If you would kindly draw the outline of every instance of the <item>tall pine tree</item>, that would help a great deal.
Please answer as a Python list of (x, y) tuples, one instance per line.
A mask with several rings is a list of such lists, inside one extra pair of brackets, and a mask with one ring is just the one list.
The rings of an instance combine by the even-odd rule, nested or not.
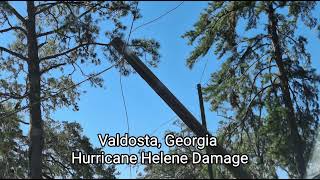
[(250, 142), (251, 151), (254, 152), (251, 157), (252, 163), (258, 164), (264, 170), (271, 167), (276, 168), (280, 166), (288, 172), (290, 177), (304, 177), (306, 165), (319, 119), (318, 88), (320, 78), (311, 64), (311, 57), (306, 48), (307, 38), (297, 31), (304, 28), (317, 29), (318, 19), (312, 13), (318, 3), (315, 2), (263, 1), (257, 2), (245, 1), (247, 2), (211, 2), (202, 14), (199, 20), (194, 26), (193, 30), (189, 31), (182, 36), (188, 39), (190, 44), (196, 43), (196, 46), (187, 60), (188, 65), (191, 69), (198, 59), (212, 50), (219, 59), (225, 59), (219, 71), (213, 73), (210, 82), (204, 91), (207, 98), (212, 104), (212, 110), (222, 112), (225, 119), (222, 126), (226, 141), (241, 143), (245, 139)]
[[(91, 68), (95, 65), (106, 64), (107, 60), (113, 62), (118, 60), (110, 50), (108, 44), (114, 36), (123, 37), (127, 27), (121, 23), (121, 19), (132, 14), (136, 19), (141, 17), (137, 8), (137, 2), (107, 2), (103, 1), (95, 2), (68, 2), (58, 1), (54, 2), (28, 1), (21, 4), (19, 9), (10, 2), (0, 1), (0, 32), (1, 38), (7, 38), (8, 42), (0, 45), (1, 58), (0, 63), (1, 74), (0, 85), (0, 102), (9, 101), (16, 104), (16, 109), (27, 106), (30, 114), (30, 155), (30, 178), (42, 178), (42, 163), (44, 143), (43, 116), (49, 117), (51, 112), (63, 106), (73, 106), (76, 111), (78, 109), (77, 102), (81, 93), (78, 88), (67, 88), (75, 85), (74, 78), (78, 74), (88, 77)], [(154, 40), (134, 39), (130, 43), (135, 49), (138, 55), (151, 55), (151, 64), (156, 64), (159, 57), (157, 50), (159, 46)], [(93, 85), (102, 86), (102, 78), (96, 77), (90, 79)], [(123, 65), (117, 65), (123, 73), (127, 72)], [(8, 117), (4, 115), (1, 120)], [(102, 32), (101, 27), (106, 27)], [(102, 61), (101, 57), (107, 59)], [(58, 94), (55, 92), (64, 92)]]

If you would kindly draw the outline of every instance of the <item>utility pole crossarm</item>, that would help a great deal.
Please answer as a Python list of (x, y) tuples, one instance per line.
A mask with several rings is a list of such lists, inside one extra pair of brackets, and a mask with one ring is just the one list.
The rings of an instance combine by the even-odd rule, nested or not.
[[(149, 85), (166, 103), (179, 117), (188, 127), (195, 135), (200, 137), (204, 137), (208, 134), (209, 137), (213, 137), (186, 108), (170, 91), (152, 72), (139, 58), (138, 56), (128, 49), (123, 41), (119, 38), (114, 38), (111, 43), (111, 44), (119, 53), (123, 55), (126, 60), (135, 70)], [(225, 164), (226, 168), (237, 178), (242, 179), (252, 179), (251, 175), (244, 170), (242, 166), (234, 167), (230, 164)], [(210, 147), (210, 153), (219, 154), (223, 156), (229, 154), (223, 147), (218, 144), (216, 147)]]

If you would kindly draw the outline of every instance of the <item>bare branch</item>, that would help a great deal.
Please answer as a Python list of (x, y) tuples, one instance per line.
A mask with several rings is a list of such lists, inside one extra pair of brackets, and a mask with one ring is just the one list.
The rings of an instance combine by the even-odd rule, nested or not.
[(251, 89), (255, 88), (252, 86), (254, 86), (257, 79), (260, 74), (264, 71), (270, 68), (275, 67), (277, 66), (275, 65), (271, 65), (266, 67), (265, 67), (261, 69), (260, 70), (254, 77), (252, 84), (252, 85)]
[(0, 33), (2, 33), (7, 32), (13, 30), (18, 30), (22, 31), (26, 36), (27, 32), (27, 31), (21, 27), (19, 26), (14, 26), (11, 24), (9, 19), (7, 15), (3, 12), (2, 11), (3, 16), (5, 19), (6, 20), (3, 22), (7, 22), (9, 26), (10, 27), (2, 30), (0, 30), (1, 31)]
[(17, 121), (26, 125), (29, 125), (30, 123), (20, 120)]
[(23, 24), (26, 24), (26, 20), (22, 15), (17, 12), (15, 8), (12, 7), (9, 3), (5, 1), (1, 1), (0, 3), (5, 4), (10, 12), (16, 16)]
[(23, 55), (8, 49), (4, 47), (0, 47), (0, 51), (4, 51), (10, 54), (23, 60), (28, 61), (28, 58), (23, 56)]
[(17, 26), (13, 26), (15, 27), (12, 27), (0, 30), (0, 33), (3, 33), (8, 32), (12, 30), (19, 30), (25, 33), (27, 32), (22, 28)]
[(0, 91), (0, 97), (6, 97), (14, 99), (22, 99), (26, 97), (27, 97), (27, 93), (23, 95), (19, 95), (14, 93), (1, 93)]
[[(59, 2), (51, 3), (42, 4), (37, 6), (37, 10), (38, 9), (40, 9), (36, 12), (36, 14), (39, 14), (44, 12), (59, 4), (64, 3), (63, 1)], [(40, 6), (47, 6), (45, 7), (44, 7), (41, 9), (38, 8), (42, 7)]]
[(94, 43), (89, 43), (79, 44), (79, 45), (68, 50), (64, 52), (56, 54), (49, 56), (45, 56), (47, 57), (40, 58), (40, 61), (51, 59), (59, 57), (65, 55), (74, 51), (82, 47), (88, 46), (91, 45), (109, 46), (111, 44), (102, 43), (92, 42)]
[(233, 116), (228, 116), (216, 113), (218, 114), (216, 115), (225, 119), (232, 120), (230, 121), (235, 121), (237, 120), (231, 117)]
[(61, 64), (56, 64), (49, 67), (45, 69), (41, 70), (41, 72), (39, 73), (43, 74), (51, 70), (59, 67), (68, 64), (66, 63), (59, 63)]
[(88, 77), (89, 77), (89, 76), (85, 74), (81, 67), (75, 62), (72, 64), (75, 64), (79, 69), (83, 76)]
[(273, 86), (278, 85), (276, 84), (272, 84), (268, 85), (260, 89), (251, 100), (247, 108), (246, 107), (246, 111), (244, 117), (242, 119), (242, 123), (247, 116), (248, 116), (249, 110), (250, 109), (251, 109), (252, 104), (258, 95), (262, 93), (267, 89)]

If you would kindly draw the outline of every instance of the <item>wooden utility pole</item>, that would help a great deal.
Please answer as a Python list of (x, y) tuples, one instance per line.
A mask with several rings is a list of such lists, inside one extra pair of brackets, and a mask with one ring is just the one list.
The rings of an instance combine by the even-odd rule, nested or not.
[[(207, 130), (206, 118), (205, 115), (203, 99), (202, 92), (201, 84), (197, 84), (198, 95), (199, 97), (199, 102), (201, 115), (202, 125), (205, 130)], [(209, 162), (207, 167), (208, 169), (209, 178), (212, 179), (213, 179), (213, 173), (212, 164), (210, 163)], [(206, 153), (209, 154), (209, 150), (210, 149), (206, 148)]]
[[(149, 85), (166, 103), (180, 118), (194, 133), (196, 136), (203, 137), (207, 135), (210, 137), (213, 137), (198, 121), (188, 110), (170, 91), (152, 72), (134, 53), (127, 48), (125, 44), (121, 39), (117, 37), (112, 40), (111, 44), (119, 53), (123, 55), (126, 60), (135, 70)], [(241, 165), (237, 167), (232, 166), (232, 164), (225, 164), (226, 168), (232, 173), (234, 177), (242, 179), (252, 179), (251, 175), (245, 171)], [(222, 146), (218, 145), (214, 147), (210, 147), (210, 154), (219, 154), (223, 156), (229, 154)]]

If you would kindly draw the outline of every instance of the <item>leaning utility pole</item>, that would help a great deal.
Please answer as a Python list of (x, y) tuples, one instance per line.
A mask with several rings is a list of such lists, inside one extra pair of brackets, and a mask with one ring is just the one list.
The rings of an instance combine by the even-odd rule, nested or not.
[[(125, 43), (119, 38), (114, 38), (111, 43), (111, 44), (119, 53), (123, 55), (126, 60), (135, 70), (149, 85), (166, 103), (180, 118), (194, 133), (196, 135), (200, 137), (205, 137), (207, 134), (209, 137), (213, 137), (198, 121), (188, 110), (169, 90), (136, 55), (126, 47)], [(234, 177), (242, 179), (252, 179), (251, 175), (244, 170), (242, 166), (235, 167), (230, 164), (225, 164), (226, 168), (232, 173)], [(222, 146), (218, 145), (215, 147), (210, 147), (210, 153), (213, 153), (223, 155), (223, 156), (229, 154)]]
[[(201, 84), (197, 84), (197, 88), (198, 92), (199, 102), (201, 115), (202, 125), (205, 130), (207, 130), (206, 118), (205, 115), (203, 99)], [(213, 179), (213, 173), (212, 164), (210, 163), (209, 162), (207, 166), (208, 170), (209, 178), (212, 179)], [(210, 149), (206, 148), (206, 153), (209, 154), (209, 150)]]

